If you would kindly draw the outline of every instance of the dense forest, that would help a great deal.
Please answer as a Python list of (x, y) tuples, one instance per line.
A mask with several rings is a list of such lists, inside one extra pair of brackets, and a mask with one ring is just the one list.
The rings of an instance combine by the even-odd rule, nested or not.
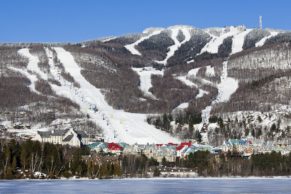
[(102, 161), (98, 163), (91, 159), (83, 158), (91, 153), (87, 147), (79, 148), (75, 148), (47, 143), (42, 144), (36, 141), (32, 141), (16, 142), (15, 140), (7, 141), (5, 140), (0, 142), (0, 178), (8, 179), (17, 178), (37, 178), (36, 176), (37, 172), (41, 172), (47, 175), (48, 178), (70, 177), (74, 176), (85, 177), (96, 177), (100, 178), (107, 177), (119, 176), (121, 175), (119, 163), (114, 161)]
[(287, 155), (282, 155), (279, 153), (274, 152), (256, 155), (252, 155), (250, 159), (243, 158), (235, 153), (230, 152), (226, 154), (217, 155), (213, 155), (208, 152), (199, 151), (192, 154), (190, 154), (188, 158), (184, 160), (177, 160), (177, 165), (182, 166), (189, 168), (193, 168), (197, 171), (199, 176), (213, 176), (217, 177), (224, 176), (289, 176), (291, 173), (291, 154)]
[[(31, 141), (16, 142), (15, 140), (1, 140), (0, 145), (0, 179), (7, 179), (38, 178), (48, 178), (52, 179), (64, 177), (66, 178), (73, 177), (104, 178), (142, 177), (162, 176), (160, 171), (161, 167), (170, 169), (181, 168), (197, 172), (199, 176), (210, 176), (214, 177), (227, 176), (287, 176), (291, 174), (291, 154), (287, 155), (282, 155), (276, 152), (254, 155), (249, 159), (243, 158), (236, 154), (231, 152), (224, 154), (214, 155), (208, 152), (200, 151), (190, 154), (187, 158), (183, 159), (177, 158), (176, 162), (168, 162), (164, 158), (160, 164), (154, 158), (147, 158), (144, 154), (136, 155), (123, 155), (117, 156), (110, 154), (101, 153), (97, 154), (90, 151), (87, 147), (79, 148), (74, 148), (66, 146), (56, 145)], [(39, 176), (42, 174), (46, 176)]]

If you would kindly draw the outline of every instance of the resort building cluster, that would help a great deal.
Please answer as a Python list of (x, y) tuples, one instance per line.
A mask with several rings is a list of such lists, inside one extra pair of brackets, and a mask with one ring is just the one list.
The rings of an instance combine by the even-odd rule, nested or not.
[[(121, 142), (118, 143), (114, 142), (106, 142), (100, 137), (93, 136), (81, 130), (76, 130), (72, 128), (64, 130), (36, 131), (37, 133), (33, 139), (38, 141), (71, 146), (75, 147), (88, 146), (91, 151), (95, 151), (97, 153), (106, 153), (116, 155), (125, 154), (138, 155), (143, 154), (149, 158), (153, 158), (160, 162), (163, 160), (170, 162), (175, 162), (177, 158), (187, 158), (192, 152), (192, 154), (198, 151), (208, 151), (213, 154), (225, 154), (229, 153), (248, 158), (253, 154), (276, 152), (281, 152), (281, 154), (289, 154), (291, 150), (291, 141), (289, 140), (264, 141), (263, 139), (257, 139), (251, 136), (240, 139), (229, 139), (223, 142), (223, 144), (215, 147), (207, 144), (201, 144), (194, 140), (188, 140), (178, 144), (170, 142), (166, 144), (139, 144), (137, 143), (132, 145)], [(29, 139), (30, 137), (25, 136), (21, 138)], [(16, 138), (18, 137), (12, 136), (9, 138)], [(5, 134), (7, 138), (7, 133), (5, 133)]]

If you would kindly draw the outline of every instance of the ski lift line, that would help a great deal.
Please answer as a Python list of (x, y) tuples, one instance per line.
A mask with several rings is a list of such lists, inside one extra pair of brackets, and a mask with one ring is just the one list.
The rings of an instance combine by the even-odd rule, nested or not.
[[(81, 93), (78, 88), (75, 87), (72, 83), (65, 80), (61, 75), (61, 73), (56, 66), (52, 60), (51, 62), (49, 65), (50, 65), (53, 71), (52, 70), (53, 77), (57, 77), (62, 86), (68, 89), (71, 93), (75, 95), (74, 98), (78, 98), (78, 96), (80, 100), (81, 98), (82, 103), (83, 103), (88, 107), (88, 111), (87, 109), (86, 112), (90, 112), (89, 111), (97, 115), (97, 116), (100, 115), (101, 117), (100, 113), (97, 112), (98, 109), (97, 109), (96, 105), (94, 105), (86, 100), (86, 98)], [(112, 126), (109, 120), (108, 121), (107, 117), (103, 124), (111, 127), (112, 129)], [(92, 106), (94, 110), (92, 112)], [(104, 113), (103, 116), (104, 118)]]

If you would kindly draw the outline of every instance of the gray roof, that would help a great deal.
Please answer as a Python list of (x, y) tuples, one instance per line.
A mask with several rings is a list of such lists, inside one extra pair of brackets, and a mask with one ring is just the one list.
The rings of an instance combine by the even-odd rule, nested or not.
[(73, 134), (68, 135), (66, 138), (63, 139), (64, 142), (68, 142), (69, 141), (73, 138)]
[[(43, 131), (38, 131), (38, 134), (43, 138), (48, 138), (52, 136), (63, 136), (67, 133), (69, 129), (65, 129), (67, 130), (59, 130)], [(73, 130), (82, 138), (87, 138), (90, 136), (84, 131), (80, 130), (76, 131), (78, 130)]]
[(65, 129), (67, 130), (59, 130), (43, 131), (38, 131), (38, 133), (41, 137), (46, 138), (48, 138), (52, 136), (62, 136), (70, 129)]

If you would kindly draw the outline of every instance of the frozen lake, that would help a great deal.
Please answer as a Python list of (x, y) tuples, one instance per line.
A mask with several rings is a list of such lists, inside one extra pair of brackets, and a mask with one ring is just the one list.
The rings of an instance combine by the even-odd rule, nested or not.
[(22, 180), (0, 181), (0, 193), (46, 193), (66, 193), (70, 194), (74, 193), (78, 194), (83, 193), (108, 193), (121, 194), (125, 193), (129, 194), (133, 193), (144, 194), (155, 193), (159, 194), (194, 193), (277, 193), (275, 194), (284, 193), (291, 193), (291, 178), (261, 179), (252, 178), (250, 179), (246, 179), (240, 178), (242, 179), (139, 179), (107, 180)]

